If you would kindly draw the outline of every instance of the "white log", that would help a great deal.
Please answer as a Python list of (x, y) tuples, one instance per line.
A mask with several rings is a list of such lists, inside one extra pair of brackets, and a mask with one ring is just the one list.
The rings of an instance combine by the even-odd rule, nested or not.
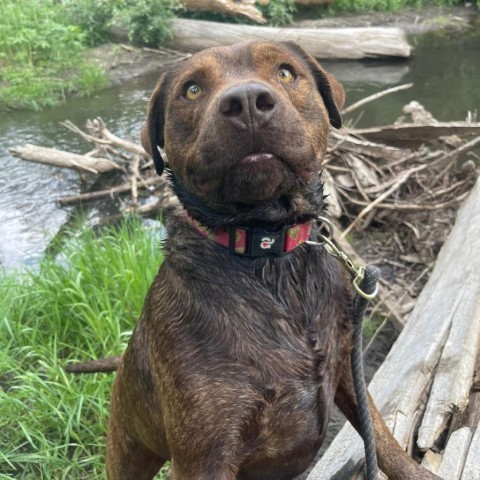
[(461, 480), (480, 480), (480, 427), (478, 426), (473, 436), (467, 456), (462, 475)]
[(254, 5), (255, 2), (227, 0), (181, 0), (180, 5), (187, 10), (196, 11), (208, 11), (215, 12), (237, 16), (245, 17), (258, 23), (266, 23), (266, 21), (262, 14)]
[[(480, 302), (480, 196), (480, 179), (459, 211), (455, 225), (440, 253), (429, 281), (423, 290), (406, 325), (383, 364), (377, 372), (369, 388), (388, 425), (402, 447), (408, 450), (418, 420), (424, 411), (422, 406), (426, 401), (436, 368), (440, 360), (443, 348), (450, 334), (460, 298), (469, 306)], [(310, 474), (307, 480), (328, 480), (332, 478), (350, 478), (363, 454), (363, 446), (359, 437), (350, 425), (346, 425), (337, 436)], [(464, 321), (474, 324), (479, 322), (472, 311), (467, 309), (464, 315), (472, 315)], [(457, 344), (457, 357), (463, 357), (463, 345)]]
[(438, 470), (438, 476), (448, 480), (460, 480), (472, 437), (472, 431), (467, 427), (463, 427), (453, 433), (450, 438), (445, 449), (442, 461)]
[(171, 22), (173, 36), (172, 45), (177, 50), (192, 52), (211, 47), (230, 45), (248, 39), (279, 41), (293, 40), (297, 42), (315, 57), (321, 59), (335, 58), (352, 59), (359, 59), (369, 57), (410, 57), (411, 49), (402, 30), (388, 27), (350, 28), (328, 28), (323, 29), (266, 27), (230, 24), (186, 19), (176, 19)]
[[(463, 413), (467, 406), (480, 342), (480, 271), (466, 271), (462, 281), (464, 285), (462, 291), (452, 307), (451, 315), (452, 321), (448, 338), (443, 349), (439, 364), (436, 369), (435, 375), (426, 410), (419, 431), (417, 444), (420, 449), (425, 450), (433, 446), (443, 431), (452, 413), (456, 412)], [(462, 268), (451, 261), (451, 269)], [(457, 245), (462, 248), (461, 244)]]
[(83, 155), (75, 154), (55, 149), (28, 144), (24, 146), (9, 149), (13, 155), (22, 158), (23, 160), (55, 166), (63, 168), (70, 168), (81, 172), (102, 173), (120, 168), (116, 163), (108, 159), (91, 157)]

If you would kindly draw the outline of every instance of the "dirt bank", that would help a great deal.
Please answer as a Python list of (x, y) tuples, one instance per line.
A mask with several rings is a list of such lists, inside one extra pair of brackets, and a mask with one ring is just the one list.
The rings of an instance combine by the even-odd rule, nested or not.
[[(294, 26), (315, 28), (350, 27), (391, 26), (401, 28), (408, 34), (418, 34), (437, 30), (453, 31), (466, 30), (473, 27), (475, 20), (479, 18), (478, 11), (475, 7), (460, 6), (445, 8), (432, 6), (420, 9), (407, 8), (397, 12), (374, 12), (366, 14), (347, 13), (333, 17), (312, 20), (306, 17), (306, 12), (297, 16)], [(163, 67), (181, 57), (176, 52), (165, 49), (157, 50), (136, 48), (120, 43), (108, 43), (100, 46), (86, 53), (89, 58), (94, 58), (99, 65), (104, 68), (107, 73), (110, 85), (115, 85), (137, 77), (159, 71)], [(126, 41), (126, 33), (117, 30), (113, 33), (115, 41)]]

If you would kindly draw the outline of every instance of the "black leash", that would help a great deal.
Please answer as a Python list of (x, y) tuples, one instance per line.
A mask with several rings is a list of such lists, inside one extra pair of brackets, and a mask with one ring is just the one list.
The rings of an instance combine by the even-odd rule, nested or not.
[[(377, 480), (377, 461), (374, 435), (373, 431), (371, 415), (368, 402), (367, 389), (364, 375), (362, 338), (363, 320), (366, 308), (369, 300), (357, 293), (353, 300), (353, 348), (351, 352), (351, 364), (355, 393), (357, 401), (357, 411), (359, 418), (361, 433), (363, 439), (366, 459), (365, 466), (367, 480)], [(363, 279), (360, 284), (360, 289), (368, 295), (373, 294), (377, 289), (377, 283), (380, 277), (380, 270), (374, 266), (366, 266)]]
[(366, 480), (377, 480), (378, 473), (376, 451), (371, 415), (369, 407), (363, 365), (363, 355), (362, 338), (363, 320), (368, 302), (376, 296), (378, 289), (378, 281), (380, 277), (380, 271), (376, 266), (357, 267), (346, 254), (335, 245), (331, 239), (333, 228), (329, 220), (319, 216), (318, 222), (325, 226), (328, 232), (326, 236), (322, 234), (318, 235), (322, 242), (306, 241), (307, 244), (315, 246), (324, 246), (327, 252), (339, 260), (345, 267), (352, 277), (352, 284), (356, 292), (352, 307), (353, 331), (353, 346), (351, 354), (351, 364), (361, 435), (364, 443), (366, 476)]

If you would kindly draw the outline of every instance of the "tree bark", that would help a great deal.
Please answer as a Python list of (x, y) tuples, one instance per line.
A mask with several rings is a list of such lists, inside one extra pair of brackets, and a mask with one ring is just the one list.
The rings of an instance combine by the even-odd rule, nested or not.
[(253, 39), (277, 41), (282, 40), (292, 40), (297, 42), (315, 57), (321, 59), (358, 59), (372, 57), (410, 57), (411, 49), (402, 30), (388, 27), (352, 28), (326, 28), (322, 29), (265, 27), (245, 25), (238, 25), (187, 19), (174, 19), (171, 24), (173, 33), (172, 47), (181, 51), (195, 52), (207, 48), (233, 44), (246, 39)]
[(257, 23), (265, 24), (266, 20), (262, 14), (255, 6), (253, 2), (246, 0), (235, 1), (233, 0), (181, 0), (181, 4), (186, 10), (193, 11), (207, 11), (228, 14), (235, 16), (245, 17)]

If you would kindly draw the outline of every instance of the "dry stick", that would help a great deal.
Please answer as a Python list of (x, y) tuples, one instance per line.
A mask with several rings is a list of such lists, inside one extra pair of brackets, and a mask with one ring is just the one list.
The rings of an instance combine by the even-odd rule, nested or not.
[(431, 159), (443, 154), (444, 152), (441, 150), (436, 150), (426, 155), (423, 159), (422, 156), (417, 151), (401, 159), (388, 164), (382, 167), (384, 169), (391, 169), (407, 162), (410, 160), (417, 158), (423, 162), (424, 162)]
[[(92, 192), (85, 193), (77, 195), (69, 196), (63, 198), (59, 200), (59, 204), (65, 205), (82, 201), (86, 201), (110, 196), (112, 197), (117, 194), (127, 192), (131, 190), (131, 183), (128, 183), (109, 189)], [(166, 183), (165, 178), (161, 177), (153, 177), (147, 179), (140, 182), (142, 187), (147, 188), (154, 185), (162, 184)]]
[[(434, 205), (430, 205), (406, 203), (394, 203), (390, 204), (386, 203), (380, 203), (374, 206), (380, 209), (394, 210), (409, 211), (432, 211), (448, 207), (452, 205), (461, 201), (467, 197), (470, 192), (468, 190), (459, 196), (449, 201), (440, 204)], [(350, 202), (354, 204), (366, 207), (370, 204), (363, 201), (355, 199), (347, 194), (344, 189), (338, 191)]]
[(69, 120), (64, 121), (66, 122), (60, 122), (60, 124), (76, 134), (77, 134), (90, 143), (100, 144), (105, 145), (110, 145), (111, 143), (110, 141), (99, 138), (88, 134), (83, 131), (77, 126)]
[[(389, 299), (390, 294), (385, 292), (381, 287), (378, 294), (379, 301), (383, 303), (390, 313), (393, 325), (398, 332), (402, 330), (405, 324), (402, 315), (399, 314), (396, 308)], [(334, 224), (334, 235), (335, 241), (338, 245), (355, 263), (365, 265), (366, 263), (351, 244), (339, 234), (340, 230), (338, 225)]]
[(442, 189), (430, 191), (427, 196), (431, 196), (433, 198), (449, 193), (453, 191), (460, 186), (464, 185), (465, 184), (465, 180), (461, 180), (448, 187)]
[(138, 197), (137, 178), (140, 176), (139, 171), (140, 159), (142, 158), (138, 155), (135, 155), (134, 160), (132, 167), (132, 170), (133, 174), (131, 178), (131, 191), (132, 205), (135, 209), (136, 208), (138, 204)]
[(121, 148), (131, 153), (143, 156), (148, 156), (147, 152), (140, 146), (132, 142), (127, 141), (115, 135), (109, 131), (104, 122), (100, 117), (95, 118), (97, 119), (87, 121), (87, 127), (92, 129), (111, 144)]
[(411, 88), (413, 85), (413, 83), (404, 84), (399, 86), (390, 88), (367, 97), (349, 106), (341, 111), (341, 114), (349, 113), (368, 103), (391, 93)]
[(401, 186), (405, 183), (412, 174), (426, 168), (426, 165), (422, 165), (411, 169), (401, 174), (397, 181), (386, 191), (365, 207), (358, 215), (355, 219), (343, 233), (342, 232), (341, 238), (345, 238), (358, 223), (360, 220), (362, 218), (374, 208), (380, 204), (383, 200), (387, 198)]
[(173, 49), (170, 49), (163, 47), (160, 49), (155, 49), (147, 47), (143, 47), (142, 50), (149, 52), (156, 53), (164, 55), (168, 54), (170, 55), (174, 55), (180, 58), (189, 58), (193, 55), (191, 53), (187, 53), (178, 51)]
[[(421, 273), (421, 274), (417, 276), (413, 282), (411, 282), (408, 286), (404, 288), (404, 293), (400, 298), (396, 300), (396, 303), (399, 304), (404, 301), (406, 295), (411, 288), (423, 278), (426, 274), (432, 270), (432, 265), (428, 265)], [(378, 328), (372, 337), (367, 345), (364, 350), (364, 354), (369, 350), (376, 339), (385, 326), (388, 319), (386, 318)], [(371, 315), (384, 303), (384, 300), (380, 300), (375, 306), (372, 310)], [(388, 293), (386, 298), (389, 297)]]
[(371, 347), (377, 338), (378, 336), (386, 325), (388, 321), (388, 317), (386, 317), (382, 322), (381, 324), (374, 333), (366, 346), (363, 351), (364, 356)]
[(420, 205), (408, 203), (400, 204), (389, 204), (381, 203), (376, 206), (379, 208), (388, 209), (392, 210), (415, 211), (432, 211), (448, 207), (452, 205), (462, 201), (469, 195), (470, 191), (467, 191), (457, 197), (445, 202), (439, 204), (433, 205)]

